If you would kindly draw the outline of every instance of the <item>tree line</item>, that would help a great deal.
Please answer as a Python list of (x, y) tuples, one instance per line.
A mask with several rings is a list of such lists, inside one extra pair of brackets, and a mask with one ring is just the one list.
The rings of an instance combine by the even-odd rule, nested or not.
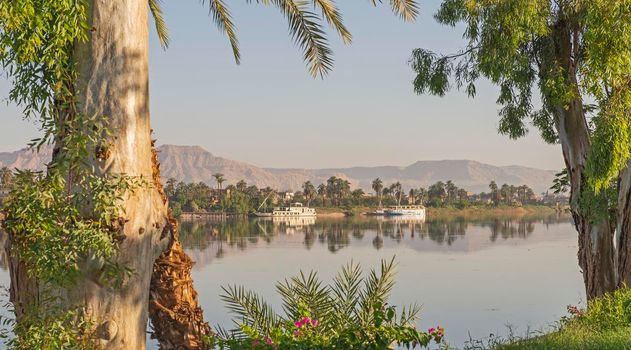
[(451, 180), (437, 182), (427, 187), (411, 188), (407, 189), (398, 181), (386, 186), (380, 178), (374, 179), (371, 185), (373, 192), (368, 194), (361, 188), (352, 188), (349, 180), (333, 176), (317, 186), (310, 181), (304, 182), (299, 191), (280, 191), (269, 187), (259, 188), (242, 180), (224, 187), (223, 185), (227, 180), (222, 173), (213, 174), (216, 184), (214, 188), (203, 182), (193, 183), (178, 182), (174, 177), (166, 181), (165, 192), (169, 200), (172, 211), (177, 216), (184, 212), (208, 212), (215, 211), (244, 214), (280, 205), (287, 205), (293, 202), (300, 202), (312, 207), (327, 208), (377, 207), (395, 205), (424, 205), (430, 207), (450, 207), (463, 208), (473, 205), (527, 205), (546, 204), (543, 197), (537, 196), (527, 184), (518, 186), (505, 184), (499, 185), (494, 181), (489, 182), (489, 192), (472, 193), (457, 185)]

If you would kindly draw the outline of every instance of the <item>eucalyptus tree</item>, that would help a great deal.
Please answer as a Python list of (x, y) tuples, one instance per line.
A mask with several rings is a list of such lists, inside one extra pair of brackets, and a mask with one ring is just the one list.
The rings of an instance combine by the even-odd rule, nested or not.
[(498, 131), (514, 139), (526, 135), (530, 126), (536, 128), (547, 143), (560, 144), (569, 180), (571, 210), (579, 237), (579, 261), (588, 297), (592, 298), (631, 282), (631, 170), (628, 165), (631, 154), (631, 123), (628, 115), (631, 110), (631, 9), (628, 1), (594, 0), (513, 0), (495, 1), (443, 0), (435, 17), (439, 23), (454, 27), (462, 25), (466, 42), (462, 51), (452, 54), (439, 54), (423, 49), (415, 49), (410, 60), (415, 73), (414, 88), (418, 94), (428, 93), (442, 96), (453, 86), (464, 89), (472, 98), (476, 93), (476, 82), (483, 77), (500, 88), (497, 103), (501, 106)]
[[(159, 165), (151, 136), (148, 87), (149, 13), (153, 14), (161, 43), (166, 48), (169, 38), (158, 0), (23, 0), (0, 2), (0, 65), (14, 84), (8, 97), (22, 107), (27, 117), (38, 121), (45, 134), (36, 144), (55, 143), (54, 154), (47, 173), (21, 177), (6, 207), (11, 246), (11, 295), (18, 321), (16, 329), (18, 340), (40, 335), (49, 340), (53, 333), (42, 331), (64, 323), (43, 321), (35, 327), (43, 311), (53, 309), (70, 312), (79, 309), (85, 325), (95, 323), (94, 336), (103, 349), (144, 349), (147, 320), (150, 311), (155, 334), (164, 349), (195, 349), (203, 347), (200, 339), (210, 332), (198, 304), (190, 273), (192, 262), (181, 249), (174, 221), (170, 215), (160, 179)], [(260, 0), (252, 2), (275, 7), (288, 21), (290, 35), (301, 50), (313, 76), (325, 76), (334, 64), (326, 36), (325, 22), (332, 26), (345, 44), (352, 40), (334, 0)], [(204, 0), (213, 20), (230, 41), (236, 62), (240, 59), (236, 28), (223, 0)], [(413, 20), (418, 12), (415, 0), (391, 0), (393, 11), (406, 20)], [(47, 254), (36, 254), (37, 247), (47, 247)], [(43, 298), (44, 290), (61, 298)], [(36, 211), (42, 215), (27, 215)]]
[(377, 178), (372, 181), (372, 189), (374, 190), (379, 202), (379, 207), (383, 206), (382, 205), (382, 201), (383, 189), (384, 188), (383, 181), (379, 178)]

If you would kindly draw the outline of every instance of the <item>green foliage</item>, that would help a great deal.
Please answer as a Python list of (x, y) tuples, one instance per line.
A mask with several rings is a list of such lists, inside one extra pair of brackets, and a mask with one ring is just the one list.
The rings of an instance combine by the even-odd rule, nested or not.
[(243, 287), (226, 287), (222, 298), (236, 317), (235, 322), (238, 327), (231, 331), (222, 330), (217, 338), (208, 340), (214, 345), (222, 349), (282, 348), (289, 349), (385, 349), (398, 345), (407, 347), (428, 346), (432, 338), (438, 343), (442, 342), (443, 333), (442, 328), (432, 329), (431, 333), (418, 332), (413, 325), (420, 309), (416, 306), (402, 308), (398, 316), (394, 306), (388, 305), (388, 300), (394, 284), (394, 259), (388, 262), (382, 261), (380, 272), (373, 270), (364, 279), (360, 266), (352, 263), (344, 267), (338, 274), (331, 285), (323, 285), (314, 272), (307, 275), (303, 273), (277, 284), (277, 290), (283, 302), (284, 315), (277, 315), (271, 307), (253, 292), (246, 292)]
[[(547, 334), (540, 334), (528, 335), (522, 339), (515, 338), (511, 339), (497, 339), (492, 343), (494, 349), (565, 349), (574, 350), (627, 349), (631, 347), (631, 291), (627, 288), (621, 288), (612, 293), (589, 302), (586, 310), (580, 310), (569, 305), (568, 310), (572, 315), (568, 317), (563, 317), (556, 326), (554, 331)], [(467, 349), (486, 349), (492, 347), (468, 347)]]
[(631, 113), (631, 90), (617, 91), (609, 98), (599, 114), (592, 119), (594, 130), (592, 138), (592, 146), (586, 167), (586, 173), (591, 184), (596, 192), (606, 189), (619, 175), (626, 166), (628, 161), (631, 157), (631, 121), (628, 117)]
[[(498, 131), (513, 138), (524, 136), (527, 132), (529, 123), (536, 127), (545, 141), (552, 143), (559, 141), (558, 128), (566, 132), (576, 145), (567, 147), (591, 147), (585, 170), (587, 180), (580, 183), (589, 185), (580, 191), (592, 191), (596, 194), (580, 194), (582, 203), (591, 207), (582, 210), (598, 213), (612, 209), (611, 202), (596, 199), (599, 191), (610, 190), (631, 157), (631, 126), (628, 118), (631, 107), (631, 8), (628, 1), (596, 0), (592, 1), (512, 0), (501, 1), (483, 0), (443, 0), (435, 17), (438, 22), (451, 26), (463, 24), (466, 47), (457, 54), (443, 55), (422, 49), (413, 50), (411, 64), (415, 72), (414, 89), (418, 94), (427, 93), (443, 96), (454, 81), (456, 88), (465, 88), (470, 97), (475, 95), (475, 84), (479, 78), (486, 78), (499, 87), (498, 103), (501, 107)], [(591, 120), (594, 126), (579, 135), (572, 124), (587, 123), (586, 113), (595, 113)], [(537, 109), (533, 104), (532, 96), (538, 86), (542, 107)], [(596, 101), (596, 109), (585, 105), (585, 101)], [(565, 117), (570, 106), (574, 107), (575, 115)]]
[(248, 214), (254, 210), (251, 199), (248, 195), (240, 191), (236, 191), (223, 198), (220, 204), (221, 210), (232, 213), (244, 214)]
[(567, 169), (564, 169), (558, 173), (555, 174), (555, 179), (553, 180), (553, 184), (550, 189), (556, 194), (564, 193), (568, 191), (570, 186), (569, 173), (568, 175)]
[(4, 226), (12, 236), (12, 252), (26, 264), (31, 275), (43, 281), (63, 285), (73, 281), (81, 272), (81, 265), (89, 258), (100, 262), (104, 270), (115, 266), (111, 260), (115, 253), (118, 240), (118, 233), (114, 228), (114, 221), (123, 214), (118, 205), (124, 193), (141, 185), (137, 180), (122, 176), (111, 178), (93, 177), (83, 184), (89, 187), (88, 192), (100, 200), (94, 202), (94, 215), (87, 217), (81, 213), (85, 208), (85, 192), (68, 192), (68, 185), (64, 178), (59, 176), (45, 176), (40, 173), (21, 171), (16, 176), (14, 188), (6, 199), (4, 206), (7, 216)]
[[(41, 305), (40, 308), (26, 314), (22, 320), (18, 322), (11, 318), (2, 318), (2, 327), (11, 327), (11, 335), (8, 329), (3, 329), (0, 337), (6, 339), (5, 344), (8, 348), (16, 350), (30, 350), (34, 349), (49, 350), (67, 349), (72, 350), (95, 350), (100, 348), (96, 343), (91, 335), (94, 330), (94, 324), (84, 319), (85, 311), (79, 308), (75, 308), (65, 311), (55, 308), (50, 308), (43, 310)], [(47, 303), (53, 305), (55, 303)]]
[(57, 1), (39, 0), (0, 1), (0, 67), (7, 71), (13, 85), (9, 95), (10, 100), (22, 106), (26, 117), (40, 119), (47, 137), (51, 137), (60, 105), (54, 102), (73, 100), (72, 82), (75, 77), (72, 49), (76, 43), (87, 40), (86, 5), (85, 0), (61, 0)]

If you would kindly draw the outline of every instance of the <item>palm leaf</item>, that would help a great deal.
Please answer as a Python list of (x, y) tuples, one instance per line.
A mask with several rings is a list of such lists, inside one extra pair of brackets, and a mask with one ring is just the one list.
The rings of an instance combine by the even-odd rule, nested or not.
[(315, 272), (306, 275), (301, 271), (299, 276), (295, 276), (277, 285), (277, 290), (283, 301), (283, 308), (288, 320), (295, 320), (302, 316), (302, 311), (308, 311), (311, 317), (320, 320), (327, 320), (331, 309), (331, 300), (328, 293), (329, 288), (322, 285)]
[[(419, 11), (417, 1), (415, 0), (390, 0), (390, 4), (392, 9), (394, 13), (398, 15), (405, 21), (414, 21), (418, 15)], [(378, 3), (382, 3), (382, 0), (370, 0), (375, 7)]]
[(225, 33), (229, 40), (236, 63), (239, 64), (241, 59), (239, 45), (236, 33), (236, 28), (233, 22), (232, 17), (228, 9), (223, 0), (202, 0), (202, 4), (208, 4), (209, 9), (209, 13), (219, 30), (223, 33)]
[(163, 14), (160, 4), (160, 0), (149, 0), (149, 8), (151, 13), (154, 20), (158, 38), (163, 49), (168, 48), (170, 39), (167, 26)]
[(415, 321), (419, 319), (419, 314), (421, 310), (420, 306), (416, 304), (412, 304), (406, 308), (405, 306), (403, 307), (401, 312), (399, 324), (404, 325), (414, 325)]
[(350, 44), (352, 41), (352, 35), (348, 29), (345, 26), (342, 20), (342, 16), (334, 1), (330, 0), (313, 0), (314, 6), (315, 6), (321, 9), (323, 16), (332, 27), (337, 30), (340, 37), (345, 44)]
[[(289, 31), (294, 41), (303, 51), (303, 59), (308, 63), (310, 74), (315, 77), (318, 76), (323, 77), (331, 71), (333, 64), (332, 51), (328, 45), (325, 32), (322, 26), (319, 22), (319, 17), (309, 9), (309, 2), (305, 0), (269, 0), (270, 2), (275, 5), (286, 18), (289, 24)], [(267, 0), (263, 0), (262, 3), (269, 3)]]
[(352, 324), (356, 323), (356, 309), (359, 302), (360, 293), (360, 289), (363, 281), (361, 268), (359, 264), (355, 264), (351, 262), (342, 269), (335, 278), (331, 290), (333, 297), (333, 307), (336, 320), (339, 324), (348, 323)]
[(359, 316), (360, 320), (363, 324), (367, 324), (372, 323), (373, 311), (378, 303), (383, 307), (385, 307), (390, 296), (390, 294), (394, 286), (395, 274), (395, 258), (394, 258), (388, 262), (384, 260), (381, 263), (381, 268), (379, 276), (373, 268), (365, 281), (363, 290), (360, 293), (360, 298), (359, 302), (360, 310)]
[[(247, 291), (241, 286), (222, 287), (224, 293), (220, 297), (225, 304), (229, 311), (236, 315), (239, 319), (235, 319), (235, 324), (239, 325), (239, 321), (241, 321), (262, 333), (267, 335), (272, 328), (277, 325), (280, 320), (270, 305), (265, 302), (255, 293), (251, 291)], [(239, 330), (235, 330), (237, 333)]]

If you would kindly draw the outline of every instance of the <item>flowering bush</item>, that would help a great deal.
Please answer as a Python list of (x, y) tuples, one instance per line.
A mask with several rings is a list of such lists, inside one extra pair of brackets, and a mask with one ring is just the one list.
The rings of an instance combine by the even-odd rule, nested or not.
[(351, 263), (340, 271), (331, 285), (322, 285), (315, 273), (301, 274), (276, 285), (283, 302), (284, 315), (279, 315), (255, 293), (236, 286), (224, 288), (225, 293), (222, 297), (231, 311), (237, 315), (235, 322), (238, 327), (232, 330), (218, 329), (219, 333), (216, 337), (208, 339), (209, 344), (215, 348), (235, 350), (240, 349), (344, 349), (380, 350), (401, 346), (409, 348), (428, 346), (431, 340), (441, 344), (445, 333), (442, 327), (431, 328), (426, 332), (419, 332), (414, 325), (420, 310), (416, 305), (402, 308), (397, 314), (397, 308), (387, 304), (394, 282), (394, 259), (389, 262), (382, 262), (380, 274), (372, 269), (365, 279), (359, 266)]

